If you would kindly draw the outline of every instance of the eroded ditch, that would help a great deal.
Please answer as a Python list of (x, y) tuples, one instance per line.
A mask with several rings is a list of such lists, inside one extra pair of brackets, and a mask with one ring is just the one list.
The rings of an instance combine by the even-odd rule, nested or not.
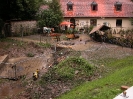
[[(89, 61), (94, 60), (96, 60), (100, 58), (114, 57), (119, 58), (127, 56), (132, 55), (133, 53), (132, 49), (126, 48), (122, 48), (118, 46), (110, 45), (106, 44), (106, 45), (99, 44), (95, 44), (98, 46), (93, 46), (84, 52), (84, 51), (80, 53), (82, 53), (82, 57), (89, 60)], [(22, 57), (11, 59), (10, 60), (10, 64), (12, 60), (13, 61), (16, 63), (17, 61), (21, 63), (16, 64), (17, 68), (17, 71), (22, 72), (19, 74), (26, 74), (27, 79), (31, 80), (30, 78), (32, 77), (32, 73), (39, 67), (40, 70), (41, 68), (42, 74), (47, 71), (47, 66), (49, 66), (53, 63), (53, 59), (57, 59), (59, 58), (58, 56), (53, 58), (53, 56), (48, 58), (48, 54), (46, 53), (45, 52), (44, 56), (47, 56), (48, 60), (47, 61), (46, 57), (39, 57), (34, 60), (35, 59), (29, 59), (33, 61), (23, 61), (27, 59), (28, 58)], [(18, 80), (20, 81), (7, 81), (2, 83), (1, 85), (0, 92), (0, 96), (1, 94), (2, 98), (6, 98), (7, 96), (11, 97), (11, 96), (15, 97), (15, 95), (17, 95), (22, 92), (25, 91), (25, 87), (22, 84), (22, 80)], [(62, 92), (60, 94), (57, 92), (56, 91), (57, 87), (56, 85), (54, 86), (50, 86), (49, 84), (49, 87), (52, 87), (54, 91), (52, 92), (58, 93), (59, 96)], [(45, 90), (50, 92), (48, 92), (50, 94), (45, 97), (50, 97), (50, 95), (54, 97), (53, 95), (57, 96), (53, 93), (51, 93), (50, 90)], [(61, 48), (61, 50), (57, 53), (62, 55), (62, 52), (64, 55), (64, 53)], [(70, 54), (70, 50), (68, 53), (66, 50), (65, 54), (67, 57), (67, 54)], [(29, 97), (28, 94), (24, 94), (23, 96), (25, 97)], [(55, 48), (53, 47), (51, 52), (49, 53), (52, 53)], [(32, 85), (30, 85), (30, 86), (32, 90)], [(68, 89), (70, 90), (67, 86), (66, 89)], [(60, 85), (65, 86), (65, 85), (60, 84)], [(10, 99), (14, 99), (16, 98), (12, 98)], [(59, 88), (57, 91), (60, 90)], [(64, 90), (63, 94), (65, 92)], [(58, 47), (57, 50), (58, 52)], [(76, 54), (71, 54), (74, 55)], [(17, 75), (19, 75), (18, 73)], [(61, 86), (60, 88), (62, 88)], [(55, 87), (56, 89), (54, 89)], [(17, 97), (16, 99), (18, 99)], [(24, 62), (21, 62), (22, 61)], [(14, 75), (14, 72), (13, 73)], [(19, 97), (20, 99), (20, 96)]]

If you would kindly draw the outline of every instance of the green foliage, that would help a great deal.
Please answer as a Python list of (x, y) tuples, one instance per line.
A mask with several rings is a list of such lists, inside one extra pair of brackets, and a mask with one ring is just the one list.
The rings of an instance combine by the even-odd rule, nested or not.
[(37, 45), (38, 45), (45, 48), (50, 48), (51, 46), (51, 44), (49, 43), (37, 43)]
[(73, 31), (73, 33), (78, 33), (78, 29), (76, 27)]
[(59, 69), (55, 69), (57, 70), (55, 72), (59, 75), (59, 79), (60, 78), (63, 80), (72, 80), (74, 77), (74, 69), (68, 66), (64, 67), (63, 67)]
[(67, 59), (61, 62), (56, 66), (55, 65), (52, 69), (51, 67), (50, 70), (44, 75), (43, 76), (40, 82), (42, 84), (50, 82), (50, 83), (53, 82), (57, 81), (59, 80), (64, 82), (65, 80), (65, 82), (70, 81), (72, 82), (83, 81), (87, 80), (88, 77), (92, 75), (94, 70), (94, 66), (93, 66), (86, 61), (85, 59), (76, 57), (70, 57), (72, 58), (67, 58)]
[(110, 64), (110, 62), (106, 64), (108, 68), (112, 69), (111, 72), (110, 72), (103, 77), (104, 78), (99, 79), (89, 82), (87, 82), (75, 88), (69, 92), (57, 98), (58, 99), (112, 99), (123, 91), (120, 90), (120, 86), (123, 85), (132, 86), (133, 78), (132, 80), (133, 63), (133, 57), (128, 57), (120, 60), (113, 60)]
[(61, 7), (60, 2), (59, 4), (59, 0), (51, 0), (53, 1), (49, 3), (49, 8), (51, 9), (56, 13), (57, 13), (62, 16)]
[(68, 28), (66, 31), (66, 33), (70, 33), (69, 34), (73, 33), (73, 29), (72, 28)]
[(17, 41), (9, 38), (2, 38), (1, 40), (0, 38), (0, 42), (9, 42), (7, 43), (12, 44), (15, 43), (13, 44), (17, 43), (15, 44), (21, 43)]
[(93, 68), (87, 61), (82, 58), (77, 58), (73, 57), (75, 58), (69, 58), (64, 61), (58, 65), (58, 66), (55, 71), (56, 71), (57, 75), (61, 75), (58, 77), (65, 79), (77, 79), (75, 80), (79, 79), (83, 79), (91, 75), (92, 73)]
[(39, 20), (38, 18), (38, 26), (41, 27), (45, 27), (43, 26), (50, 27), (54, 27), (58, 25), (61, 21), (61, 17), (57, 12), (56, 14), (53, 10), (47, 9), (49, 10), (45, 10), (41, 13), (42, 14), (38, 16)]
[(49, 7), (50, 8), (42, 11), (43, 12), (38, 13), (37, 17), (38, 19), (38, 26), (41, 28), (45, 26), (48, 27), (53, 27), (58, 26), (61, 21), (62, 21), (63, 17), (63, 15), (61, 11), (59, 2), (56, 0), (52, 0), (52, 2), (48, 3), (47, 7), (48, 5)]
[(40, 7), (40, 5), (43, 0), (1, 0), (0, 3), (0, 13), (1, 17), (4, 21), (6, 20), (15, 19), (19, 19), (26, 20), (30, 19), (30, 20), (35, 18), (36, 12), (37, 12), (39, 7)]
[(92, 30), (94, 26), (92, 24), (90, 27), (89, 25), (88, 32), (92, 32), (90, 31)]
[(91, 25), (89, 26), (87, 26), (83, 27), (85, 31), (85, 33), (89, 33), (93, 28), (95, 26)]

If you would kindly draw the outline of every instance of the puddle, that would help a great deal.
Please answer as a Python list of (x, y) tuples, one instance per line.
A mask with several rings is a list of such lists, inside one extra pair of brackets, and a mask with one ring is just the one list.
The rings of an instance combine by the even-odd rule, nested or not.
[[(50, 59), (51, 57), (52, 56), (47, 56), (47, 57), (43, 57), (31, 58), (30, 59), (25, 57), (13, 58), (8, 60), (8, 63), (13, 63), (20, 62), (15, 65), (17, 67), (13, 67), (13, 65), (7, 64), (6, 64), (2, 70), (2, 73), (1, 71), (0, 76), (4, 78), (4, 77), (7, 78), (17, 77), (22, 75), (26, 75), (26, 79), (31, 79), (33, 75), (33, 71), (34, 72), (38, 69), (40, 69), (41, 70), (44, 66), (47, 67), (47, 62), (48, 64), (47, 59), (49, 57)], [(3, 98), (14, 96), (22, 92), (25, 88), (21, 86), (21, 82), (20, 81), (22, 80), (17, 80), (19, 81), (8, 81), (4, 82), (6, 83), (0, 84), (0, 99), (5, 99)], [(47, 70), (45, 69), (42, 70), (44, 72)], [(27, 59), (26, 60), (26, 61), (23, 60)]]
[[(47, 58), (51, 58), (51, 56), (46, 56), (48, 57), (39, 57), (35, 58), (37, 57), (33, 58), (35, 57), (32, 58), (22, 57), (9, 59), (9, 60), (6, 62), (11, 64), (6, 64), (2, 70), (0, 74), (1, 77), (6, 78), (11, 78), (20, 76), (25, 75), (29, 78), (32, 77), (33, 73), (34, 72), (38, 69), (40, 70), (43, 68), (41, 67), (47, 66)], [(11, 65), (13, 64), (15, 63), (15, 65)]]
[(0, 98), (2, 99), (8, 97), (14, 96), (19, 94), (20, 93), (24, 90), (24, 87), (20, 86), (18, 81), (15, 82), (10, 84), (8, 83), (4, 83), (4, 84), (0, 86)]

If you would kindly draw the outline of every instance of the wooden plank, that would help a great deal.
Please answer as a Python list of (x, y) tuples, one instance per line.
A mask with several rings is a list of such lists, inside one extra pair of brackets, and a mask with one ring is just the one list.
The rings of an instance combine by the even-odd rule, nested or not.
[(8, 55), (2, 55), (4, 56), (0, 56), (0, 70), (2, 68), (5, 62), (7, 62), (8, 58)]

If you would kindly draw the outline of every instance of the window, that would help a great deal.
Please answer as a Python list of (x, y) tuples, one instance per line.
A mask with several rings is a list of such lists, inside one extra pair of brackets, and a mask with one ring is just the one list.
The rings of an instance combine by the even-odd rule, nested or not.
[(122, 9), (122, 4), (119, 2), (117, 2), (114, 4), (116, 11), (121, 11)]
[(97, 5), (93, 5), (92, 8), (93, 11), (97, 11)]
[(72, 5), (68, 5), (67, 10), (69, 11), (73, 10), (73, 6)]
[(121, 27), (122, 27), (122, 19), (117, 19), (116, 22), (116, 26)]
[(95, 19), (91, 19), (90, 21), (90, 25), (96, 26), (97, 24), (97, 20)]
[(72, 11), (73, 9), (73, 4), (70, 0), (67, 4), (67, 11)]
[(93, 1), (91, 4), (91, 7), (92, 11), (97, 11), (98, 10), (97, 3)]
[(121, 6), (116, 6), (116, 11), (121, 11), (121, 9), (122, 11)]

